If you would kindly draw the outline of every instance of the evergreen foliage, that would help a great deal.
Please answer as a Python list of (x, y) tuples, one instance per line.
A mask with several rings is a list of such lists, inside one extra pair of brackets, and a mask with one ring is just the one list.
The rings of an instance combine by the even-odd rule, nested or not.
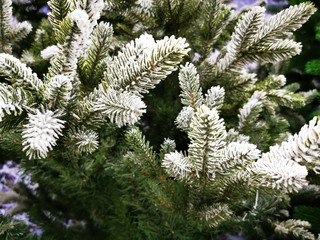
[(0, 216), (0, 229), (1, 229), (0, 233), (0, 237), (3, 239), (18, 240), (20, 239), (33, 240), (37, 239), (37, 237), (30, 233), (28, 227), (21, 222), (17, 221), (11, 222), (9, 219), (2, 216)]
[[(317, 88), (318, 92), (316, 100), (310, 105), (302, 112), (309, 120), (314, 116), (319, 114), (318, 108), (319, 100), (318, 98), (319, 94), (319, 62), (320, 56), (318, 51), (319, 45), (319, 29), (320, 15), (318, 10), (303, 27), (296, 32), (295, 38), (303, 44), (303, 49), (302, 53), (291, 60), (286, 75), (290, 77), (291, 81), (298, 81), (304, 90), (308, 90), (310, 89)], [(304, 0), (290, 0), (289, 3), (294, 4), (305, 2)], [(314, 5), (318, 8), (320, 6), (318, 1), (312, 1)]]
[(13, 27), (11, 23), (12, 21), (12, 1), (10, 0), (4, 0), (0, 2), (0, 26), (1, 30), (0, 37), (0, 46), (1, 52), (6, 53), (10, 53), (12, 52), (12, 48), (11, 44), (24, 38), (29, 34), (32, 29), (32, 27), (29, 23), (25, 21), (20, 23), (16, 23), (16, 26)]
[[(39, 239), (207, 239), (226, 233), (236, 234), (240, 232), (253, 239), (265, 239), (273, 233), (294, 238), (317, 239), (309, 230), (310, 223), (302, 219), (293, 219), (287, 210), (291, 198), (309, 187), (309, 175), (317, 179), (320, 171), (319, 152), (320, 120), (316, 116), (297, 133), (292, 135), (288, 132), (289, 122), (282, 113), (282, 109), (294, 109), (302, 107), (314, 97), (315, 92), (297, 92), (296, 85), (287, 85), (285, 76), (271, 73), (263, 77), (248, 71), (247, 66), (254, 62), (275, 64), (301, 53), (301, 44), (292, 39), (292, 33), (302, 26), (316, 10), (312, 3), (302, 3), (288, 8), (266, 19), (265, 7), (257, 6), (236, 14), (222, 1), (177, 0), (157, 1), (49, 0), (48, 5), (51, 9), (47, 20), (42, 21), (35, 33), (35, 42), (20, 55), (12, 53), (12, 43), (8, 37), (13, 32), (23, 38), (28, 32), (9, 26), (11, 1), (0, 1), (2, 21), (0, 27), (1, 35), (0, 72), (3, 80), (0, 85), (0, 115), (3, 149), (16, 157), (20, 162), (25, 175), (29, 175), (39, 185), (33, 191), (23, 184), (12, 187), (12, 192), (0, 191), (1, 203), (13, 202), (17, 203), (0, 224), (3, 236), (38, 238), (31, 235), (18, 223), (8, 219), (21, 212), (27, 212), (34, 223), (39, 225), (43, 232)], [(175, 135), (176, 141), (162, 137), (168, 132), (161, 132), (162, 126), (174, 123), (182, 131)], [(170, 113), (168, 117), (176, 121), (149, 122), (153, 105), (158, 105), (159, 115)], [(175, 86), (167, 96), (173, 97), (173, 103), (164, 98), (157, 102), (157, 87), (169, 93), (168, 84)], [(158, 146), (147, 137), (153, 134), (163, 141)], [(169, 110), (172, 106), (179, 107), (181, 111)], [(33, 61), (26, 61), (29, 53)], [(6, 147), (15, 142), (17, 147)], [(219, 55), (213, 59), (215, 51)]]
[[(299, 84), (306, 90), (314, 88), (317, 88), (317, 97), (313, 102), (303, 109), (302, 113), (307, 119), (311, 119), (314, 116), (319, 115), (319, 74), (318, 67), (320, 66), (318, 60), (320, 58), (319, 53), (317, 50), (319, 48), (318, 27), (320, 20), (320, 15), (317, 11), (304, 26), (300, 30), (296, 32), (295, 37), (298, 40), (304, 45), (302, 54), (296, 57), (291, 60), (287, 74), (292, 81), (299, 81)], [(319, 233), (317, 221), (319, 214), (316, 203), (319, 193), (319, 189), (312, 187), (308, 188), (304, 189), (303, 193), (298, 196), (295, 196), (292, 200), (293, 206), (292, 206), (295, 216), (300, 219), (306, 220), (312, 223), (311, 231)], [(315, 174), (308, 177), (313, 182), (319, 183), (319, 181)], [(304, 1), (298, 0), (290, 0), (290, 4), (297, 4)], [(320, 6), (318, 1), (313, 1), (316, 7)]]

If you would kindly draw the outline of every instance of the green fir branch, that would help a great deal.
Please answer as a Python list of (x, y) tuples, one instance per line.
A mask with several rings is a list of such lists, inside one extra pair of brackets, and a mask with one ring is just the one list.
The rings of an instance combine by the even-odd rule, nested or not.
[(133, 155), (134, 154), (138, 164), (144, 166), (142, 165), (147, 165), (153, 169), (155, 169), (157, 164), (157, 156), (150, 144), (145, 138), (145, 137), (142, 133), (138, 128), (133, 128), (129, 130), (128, 130), (125, 135), (127, 143), (129, 144), (129, 148), (133, 151)]
[(208, 55), (212, 50), (217, 41), (222, 34), (226, 27), (230, 22), (232, 18), (231, 13), (231, 9), (225, 5), (219, 0), (215, 1), (205, 1), (202, 5), (201, 9), (203, 13), (201, 17), (203, 18), (203, 23), (200, 29), (201, 43), (202, 45), (204, 41), (205, 48), (206, 50), (205, 54)]
[(31, 68), (28, 67), (18, 59), (11, 55), (3, 53), (0, 53), (0, 74), (4, 76), (8, 80), (15, 86), (18, 87), (22, 87), (23, 89), (33, 91), (34, 95), (39, 95), (39, 91), (41, 88), (43, 84), (41, 80), (37, 77), (36, 73), (33, 73)]
[(17, 24), (12, 30), (8, 33), (7, 38), (9, 42), (12, 41), (13, 41), (17, 42), (25, 38), (30, 33), (32, 29), (32, 25), (29, 23), (25, 21), (24, 22), (18, 23)]
[(4, 83), (0, 83), (0, 121), (2, 121), (5, 116), (10, 115), (12, 114), (16, 116), (21, 114), (23, 110), (31, 105), (33, 99), (31, 93), (19, 88), (14, 88), (11, 86)]
[(79, 59), (79, 72), (80, 78), (82, 83), (91, 87), (95, 87), (99, 83), (103, 77), (103, 74), (107, 65), (106, 59), (108, 56), (108, 52), (112, 39), (113, 34), (113, 30), (112, 25), (101, 22), (96, 27), (93, 31), (89, 39), (90, 43), (86, 52), (86, 56)]
[(1, 52), (6, 52), (10, 53), (11, 51), (11, 47), (8, 41), (7, 36), (8, 33), (11, 29), (12, 8), (12, 1), (10, 0), (1, 0), (0, 3), (0, 48)]
[(50, 6), (51, 11), (48, 15), (48, 19), (54, 29), (57, 29), (60, 25), (60, 24), (64, 19), (70, 11), (70, 1), (66, 0), (50, 0), (48, 3), (49, 8)]
[(48, 71), (46, 78), (54, 77), (52, 76), (62, 74), (73, 78), (76, 73), (78, 59), (84, 47), (85, 38), (86, 39), (90, 33), (88, 15), (82, 10), (78, 9), (68, 14), (60, 23), (56, 31), (56, 39), (58, 43), (58, 54), (52, 59), (50, 63), (51, 65)]

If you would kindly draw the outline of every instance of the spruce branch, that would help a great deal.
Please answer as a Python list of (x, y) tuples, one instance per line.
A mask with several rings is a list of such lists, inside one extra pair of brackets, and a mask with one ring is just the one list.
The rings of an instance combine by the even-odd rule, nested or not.
[(284, 158), (280, 155), (276, 156), (269, 154), (263, 154), (259, 160), (253, 164), (252, 171), (258, 176), (260, 176), (259, 181), (262, 186), (264, 186), (290, 193), (292, 192), (296, 192), (304, 186), (308, 184), (306, 177), (308, 174), (307, 168), (288, 158)]
[(104, 1), (102, 0), (80, 0), (76, 1), (72, 1), (71, 4), (71, 10), (73, 11), (76, 9), (81, 9), (85, 10), (88, 15), (90, 22), (91, 27), (93, 30), (93, 27), (97, 25), (97, 22), (105, 6)]
[(25, 38), (32, 30), (32, 25), (26, 21), (20, 23), (16, 23), (18, 24), (9, 32), (7, 37), (8, 41), (16, 41), (16, 42), (21, 40)]
[(124, 46), (121, 50), (116, 57), (113, 58), (110, 66), (106, 69), (105, 78), (106, 84), (116, 89), (123, 89), (130, 90), (130, 88), (134, 88), (130, 91), (135, 91), (135, 87), (138, 89), (137, 94), (140, 90), (144, 92), (147, 91), (142, 89), (146, 86), (138, 86), (144, 84), (149, 84), (149, 88), (152, 88), (153, 86), (149, 79), (145, 79), (146, 83), (140, 83), (140, 79), (142, 79), (142, 72), (146, 65), (149, 58), (151, 48), (156, 44), (154, 39), (151, 35), (147, 34), (143, 34), (138, 38)]
[(21, 61), (22, 62), (30, 66), (30, 65), (34, 64), (37, 58), (37, 56), (32, 52), (27, 50), (23, 50), (22, 54), (20, 59)]
[(98, 135), (95, 131), (89, 129), (81, 128), (77, 128), (75, 129), (71, 129), (67, 135), (68, 146), (70, 143), (70, 146), (74, 146), (75, 152), (76, 154), (88, 153), (90, 154), (97, 150), (99, 146)]
[(257, 36), (254, 42), (269, 42), (270, 40), (284, 38), (291, 36), (293, 31), (295, 31), (301, 27), (303, 23), (305, 23), (310, 17), (312, 15), (316, 12), (316, 9), (312, 3), (306, 2), (307, 3), (302, 3), (298, 5), (291, 6), (288, 8), (281, 11), (277, 14), (267, 19), (261, 27)]
[(296, 55), (300, 54), (302, 48), (301, 44), (294, 41), (290, 39), (286, 39), (282, 40), (278, 39), (277, 41), (270, 41), (255, 47), (252, 47), (251, 51), (247, 52), (243, 59), (238, 59), (240, 60), (235, 63), (240, 65), (238, 66), (243, 66), (252, 62), (271, 63), (275, 63), (286, 60)]
[(173, 8), (178, 9), (177, 14), (181, 17), (181, 21), (182, 23), (187, 20), (185, 19), (191, 18), (189, 17), (194, 15), (192, 14), (198, 13), (201, 9), (203, 2), (202, 0), (194, 0), (192, 1), (173, 1), (172, 4)]
[(29, 159), (38, 158), (46, 158), (49, 151), (55, 146), (58, 139), (62, 134), (62, 130), (64, 126), (65, 121), (60, 119), (61, 116), (59, 112), (53, 112), (49, 110), (41, 110), (36, 109), (33, 113), (28, 113), (28, 123), (23, 126), (22, 135), (23, 140), (22, 145), (24, 146), (23, 150), (27, 152), (26, 153)]
[(189, 155), (188, 155), (193, 164), (196, 171), (196, 175), (204, 181), (215, 178), (215, 168), (221, 157), (221, 150), (225, 145), (226, 131), (224, 125), (223, 120), (219, 118), (217, 110), (215, 109), (210, 110), (206, 105), (202, 105), (195, 114), (191, 122), (190, 127), (190, 131), (188, 134), (189, 139), (191, 140), (188, 151)]
[(43, 84), (41, 80), (38, 78), (36, 74), (32, 72), (32, 69), (28, 67), (18, 59), (11, 55), (3, 53), (0, 53), (0, 74), (4, 76), (7, 80), (11, 81), (14, 86), (21, 87), (26, 90), (31, 90), (34, 94), (38, 95), (41, 88)]
[(95, 127), (99, 128), (100, 126), (106, 122), (106, 118), (99, 113), (101, 112), (94, 111), (93, 107), (96, 102), (97, 102), (98, 96), (99, 94), (100, 96), (100, 91), (96, 87), (91, 93), (75, 103), (75, 106), (71, 115), (74, 121), (75, 127), (82, 124), (86, 126), (90, 125), (95, 128)]
[(242, 51), (249, 49), (252, 45), (256, 35), (257, 34), (259, 29), (262, 25), (264, 16), (265, 8), (260, 7), (256, 6), (242, 16), (240, 20), (237, 23), (234, 29), (234, 31), (231, 37), (231, 41), (228, 44), (227, 49), (227, 53), (232, 54), (240, 53)]
[(239, 142), (232, 142), (225, 146), (224, 151), (224, 157), (220, 164), (220, 168), (226, 173), (235, 169), (240, 170), (246, 169), (251, 164), (261, 157), (261, 150), (257, 149), (256, 145), (246, 142), (242, 142), (238, 141)]
[(41, 51), (41, 53), (40, 53), (42, 58), (48, 60), (52, 59), (54, 57), (58, 54), (59, 54), (59, 50), (58, 46), (54, 45), (50, 46), (49, 46)]
[[(309, 183), (306, 179), (308, 173), (307, 168), (294, 161), (291, 157), (284, 154), (288, 149), (284, 148), (274, 153), (271, 147), (270, 153), (263, 153), (253, 144), (249, 143), (249, 138), (238, 133), (230, 130), (227, 136), (224, 126), (223, 120), (218, 118), (218, 113), (215, 107), (223, 105), (224, 89), (218, 86), (209, 89), (205, 100), (201, 99), (202, 104), (206, 100), (206, 104), (194, 109), (190, 105), (183, 107), (176, 120), (178, 127), (188, 132), (190, 142), (187, 156), (177, 151), (173, 151), (164, 155), (162, 165), (170, 176), (187, 183), (194, 193), (200, 195), (196, 201), (206, 203), (211, 200), (222, 202), (230, 201), (234, 202), (241, 201), (246, 194), (252, 195), (252, 190), (262, 189), (284, 194), (298, 191)], [(248, 90), (255, 90), (252, 96), (240, 111), (240, 131), (247, 125), (249, 130), (253, 125), (259, 125), (259, 116), (263, 109), (267, 110), (270, 118), (275, 117), (277, 105), (282, 105), (294, 108), (300, 105), (303, 99), (301, 95), (296, 94), (283, 87), (286, 81), (283, 76), (270, 76), (255, 87), (256, 75), (243, 73), (251, 76), (251, 84), (245, 84), (246, 91), (250, 94)], [(320, 131), (317, 126), (309, 136), (315, 144), (310, 147), (310, 140), (303, 139), (309, 152), (312, 157), (318, 156), (318, 136)], [(179, 78), (180, 82), (185, 80), (189, 85), (192, 78)], [(296, 151), (304, 148), (299, 146), (292, 148)], [(319, 169), (314, 162), (312, 166), (315, 171)], [(208, 196), (214, 192), (214, 200)], [(275, 119), (276, 124), (283, 119)], [(298, 139), (297, 144), (301, 144), (302, 140)], [(212, 101), (211, 109), (207, 107)], [(287, 146), (293, 145), (291, 141)], [(233, 87), (227, 86), (229, 90)], [(186, 97), (181, 94), (182, 99)], [(188, 86), (184, 84), (182, 88)], [(200, 91), (199, 96), (203, 96)], [(275, 99), (275, 94), (279, 99)], [(182, 68), (182, 72), (186, 70)]]
[(70, 102), (71, 98), (71, 94), (72, 88), (71, 80), (67, 77), (63, 75), (57, 75), (48, 80), (44, 85), (44, 100), (49, 109), (55, 110), (57, 109), (64, 110)]
[(224, 88), (223, 88), (219, 86), (214, 86), (210, 88), (205, 95), (205, 103), (209, 108), (213, 108), (220, 109), (222, 106), (224, 102), (225, 91)]
[(0, 52), (9, 53), (11, 53), (12, 49), (12, 47), (11, 47), (13, 43), (19, 41), (24, 38), (30, 33), (32, 29), (32, 25), (26, 21), (21, 23), (17, 22), (16, 26), (13, 26), (12, 21), (13, 16), (12, 15), (12, 0), (1, 0), (0, 3)]
[(221, 177), (216, 179), (218, 180), (214, 184), (214, 186), (216, 197), (221, 202), (230, 203), (228, 204), (233, 204), (242, 200), (242, 198), (251, 193), (257, 188), (257, 184), (253, 180), (255, 176), (250, 172), (251, 168), (247, 166), (246, 169), (242, 169), (238, 170), (237, 168), (233, 169), (229, 169), (229, 171), (223, 173)]
[(137, 0), (136, 3), (138, 5), (144, 10), (151, 10), (152, 7), (154, 3), (153, 0)]
[(156, 14), (154, 10), (154, 6), (156, 3), (152, 0), (137, 0), (133, 6), (128, 10), (125, 11), (124, 14), (128, 19), (132, 20), (134, 24), (135, 24), (133, 28), (133, 32), (140, 35), (142, 33), (147, 31), (151, 28), (156, 27), (156, 23), (155, 16)]
[(151, 51), (151, 60), (148, 67), (150, 76), (150, 78), (164, 78), (170, 74), (177, 69), (177, 63), (181, 62), (184, 56), (186, 56), (190, 49), (188, 44), (184, 38), (175, 38), (175, 36), (167, 37), (162, 38), (164, 39), (156, 41), (156, 45)]
[(11, 51), (11, 46), (8, 41), (7, 39), (7, 35), (8, 33), (11, 29), (12, 7), (12, 1), (10, 0), (1, 0), (0, 3), (0, 48), (1, 52), (5, 52), (10, 53)]
[(98, 82), (100, 82), (103, 77), (103, 73), (107, 65), (106, 60), (105, 60), (108, 56), (108, 52), (112, 39), (113, 33), (113, 29), (111, 25), (107, 23), (101, 22), (95, 28), (89, 38), (88, 48), (85, 53), (85, 56), (80, 58), (79, 63), (79, 72), (81, 81), (85, 84), (89, 84), (89, 86), (96, 86)]
[(298, 163), (305, 165), (310, 169), (312, 169), (317, 173), (319, 173), (320, 164), (319, 159), (319, 144), (320, 122), (318, 117), (314, 117), (309, 123), (308, 125), (304, 125), (298, 133), (291, 136), (285, 141), (279, 145), (272, 146), (269, 152), (262, 155), (262, 159), (289, 159)]
[(238, 114), (239, 120), (239, 128), (240, 130), (247, 126), (248, 127), (249, 127), (257, 122), (256, 121), (258, 118), (260, 114), (263, 109), (263, 101), (264, 101), (266, 97), (266, 93), (263, 91), (255, 91), (251, 97), (248, 101), (239, 111), (239, 116)]
[(317, 98), (318, 93), (316, 89), (311, 89), (313, 90), (305, 91), (301, 91), (297, 93), (305, 99), (305, 105), (307, 105), (311, 103), (311, 102)]
[[(255, 90), (263, 90), (267, 91), (280, 89), (282, 87), (287, 83), (286, 79), (284, 75), (275, 75), (271, 74), (261, 81), (257, 83), (254, 87)], [(288, 89), (287, 89), (285, 90), (292, 91)]]
[[(173, 20), (176, 20), (178, 26), (182, 24), (186, 19), (186, 18), (190, 18), (194, 12), (198, 10), (200, 5), (201, 5), (201, 1), (200, 0), (188, 1), (189, 2), (178, 0), (168, 0), (166, 1), (153, 1), (155, 6), (160, 12), (161, 10), (161, 15), (164, 15), (163, 20), (165, 24)], [(167, 26), (165, 27), (171, 28), (171, 26)]]
[(199, 75), (198, 74), (195, 66), (191, 63), (187, 63), (185, 66), (181, 66), (181, 70), (179, 72), (179, 83), (181, 90), (181, 94), (179, 95), (181, 99), (182, 104), (192, 107), (195, 110), (202, 105), (203, 101), (202, 92), (200, 85)]
[(214, 73), (215, 77), (220, 77), (230, 75), (230, 71), (238, 71), (246, 65), (255, 62), (267, 62), (274, 63), (285, 60), (300, 53), (301, 49), (301, 45), (293, 40), (287, 39), (282, 39), (288, 36), (288, 34), (298, 29), (316, 10), (312, 4), (308, 3), (302, 3), (298, 5), (281, 11), (277, 15), (266, 20), (264, 20), (263, 8), (259, 7), (255, 7), (244, 15), (238, 22), (232, 35), (231, 40), (227, 46), (225, 55), (217, 61), (214, 67)]
[(236, 130), (233, 128), (232, 128), (228, 130), (227, 135), (226, 141), (227, 143), (236, 142), (249, 142), (250, 139), (251, 138), (243, 134), (241, 134)]
[(168, 138), (165, 138), (163, 143), (161, 145), (161, 149), (160, 151), (162, 155), (172, 152), (176, 149), (176, 145), (175, 141)]
[(60, 23), (56, 31), (56, 39), (58, 42), (57, 46), (59, 50), (56, 56), (52, 58), (50, 63), (51, 65), (48, 71), (46, 78), (50, 78), (56, 75), (63, 74), (73, 79), (76, 73), (78, 60), (82, 52), (87, 46), (87, 39), (91, 32), (89, 19), (87, 14), (84, 10), (76, 9), (68, 14)]
[(0, 123), (6, 115), (11, 115), (12, 113), (16, 116), (21, 114), (24, 108), (24, 107), (29, 106), (32, 99), (31, 94), (27, 92), (20, 88), (14, 88), (11, 86), (4, 83), (0, 83)]
[(50, 7), (51, 11), (48, 15), (48, 19), (54, 29), (57, 29), (61, 23), (70, 11), (70, 5), (71, 1), (67, 0), (52, 0), (48, 1), (48, 6)]
[(177, 69), (178, 64), (181, 62), (183, 57), (188, 53), (189, 49), (185, 39), (184, 38), (166, 37), (163, 39), (155, 42), (152, 36), (146, 34), (141, 36), (133, 42), (127, 44), (113, 61), (110, 67), (108, 67), (105, 75), (106, 85), (110, 86), (115, 89), (123, 89), (134, 93), (138, 95), (146, 93), (162, 80), (166, 78), (170, 74)]
[(116, 123), (120, 127), (128, 124), (131, 125), (135, 124), (140, 118), (143, 113), (145, 113), (145, 109), (146, 107), (144, 103), (141, 98), (129, 92), (123, 91), (123, 92), (111, 89), (107, 89), (107, 91), (101, 90), (104, 88), (100, 87), (100, 92), (99, 96), (93, 106), (93, 111), (98, 111), (105, 115), (109, 118), (111, 122)]
[(300, 108), (304, 106), (305, 106), (305, 101), (306, 99), (302, 95), (290, 92), (284, 89), (281, 89), (277, 90), (270, 90), (267, 95), (269, 99), (270, 99), (279, 104), (280, 106), (284, 106), (292, 109), (296, 108)]
[(232, 77), (228, 75), (232, 81), (228, 80), (228, 84), (225, 84), (225, 82), (226, 78), (217, 79), (216, 83), (224, 87), (225, 91), (225, 99), (231, 101), (239, 101), (241, 98), (241, 101), (246, 101), (250, 96), (249, 92), (253, 89), (255, 85), (258, 80), (256, 74), (250, 73), (243, 71), (241, 72), (231, 71), (227, 74), (232, 74)]
[(236, 142), (232, 142), (226, 145), (222, 151), (222, 156), (218, 164), (216, 164), (217, 172), (217, 177), (214, 183), (214, 187), (216, 196), (223, 202), (228, 201), (241, 201), (242, 197), (251, 192), (257, 187), (253, 180), (255, 177), (252, 173), (251, 169), (252, 164), (261, 157), (261, 152), (256, 145), (243, 141), (238, 141)]
[(261, 7), (254, 7), (252, 10), (244, 14), (235, 27), (235, 29), (231, 37), (231, 40), (227, 46), (226, 51), (227, 51), (224, 57), (220, 59), (217, 63), (217, 71), (216, 75), (221, 75), (219, 74), (227, 70), (230, 66), (232, 64), (238, 59), (236, 58), (241, 58), (241, 55), (251, 47), (253, 43), (255, 35), (256, 35), (263, 22), (264, 13), (265, 9)]
[(208, 206), (203, 207), (203, 210), (199, 211), (199, 215), (200, 219), (211, 227), (213, 228), (216, 227), (221, 224), (225, 221), (229, 220), (233, 215), (233, 213), (228, 204), (218, 203), (216, 203), (216, 204)]
[(145, 164), (144, 160), (145, 162), (146, 160), (147, 164), (153, 168), (155, 167), (156, 163), (157, 156), (149, 142), (145, 139), (145, 137), (142, 133), (138, 128), (131, 128), (131, 129), (127, 131), (125, 136), (130, 148), (133, 152), (133, 153), (140, 163), (141, 164)]
[(202, 16), (203, 20), (203, 23), (200, 29), (200, 35), (204, 42), (205, 48), (208, 54), (213, 49), (214, 45), (219, 38), (223, 31), (229, 23), (232, 18), (231, 15), (231, 9), (227, 6), (223, 4), (221, 0), (215, 1), (204, 1), (202, 4), (201, 11), (203, 12)]
[(176, 151), (169, 153), (165, 154), (162, 162), (161, 165), (169, 175), (174, 177), (178, 180), (187, 181), (191, 178), (191, 174), (194, 170), (193, 165), (189, 158), (184, 156), (182, 153)]
[(184, 106), (178, 115), (175, 121), (175, 123), (177, 126), (179, 128), (184, 131), (186, 131), (190, 130), (190, 127), (191, 121), (195, 113), (195, 109), (189, 106)]
[[(241, 227), (250, 221), (259, 229), (260, 223), (264, 220), (289, 233), (296, 231), (302, 236), (305, 232), (299, 228), (303, 223), (280, 223), (274, 220), (282, 200), (307, 185), (308, 169), (320, 173), (319, 154), (319, 120), (315, 120), (280, 145), (271, 147), (269, 152), (261, 153), (259, 144), (264, 144), (268, 149), (271, 139), (275, 142), (278, 136), (273, 132), (285, 130), (286, 121), (277, 115), (278, 105), (293, 108), (304, 105), (305, 98), (285, 86), (284, 76), (270, 76), (264, 80), (260, 80), (260, 74), (250, 74), (242, 69), (253, 61), (273, 63), (287, 59), (301, 51), (301, 45), (286, 38), (301, 25), (314, 11), (312, 4), (302, 4), (288, 9), (269, 19), (265, 19), (264, 8), (256, 7), (241, 16), (226, 48), (221, 49), (221, 45), (229, 38), (227, 25), (233, 16), (222, 0), (121, 1), (117, 0), (50, 0), (49, 20), (55, 33), (52, 45), (41, 52), (42, 58), (50, 60), (50, 66), (43, 83), (30, 69), (9, 54), (0, 54), (0, 72), (11, 84), (0, 83), (0, 120), (3, 126), (15, 115), (20, 115), (15, 130), (21, 134), (23, 149), (30, 161), (24, 162), (25, 166), (41, 184), (48, 184), (49, 188), (39, 190), (40, 204), (60, 203), (46, 218), (58, 222), (63, 218), (77, 217), (89, 219), (78, 236), (98, 229), (97, 233), (103, 235), (114, 226), (128, 228), (132, 238), (183, 238), (188, 237), (183, 229), (181, 235), (177, 234), (177, 228), (185, 225), (193, 236), (208, 236), (231, 223)], [(150, 34), (144, 34), (127, 44), (116, 54), (117, 49), (125, 38), (120, 34), (124, 28), (130, 37), (148, 28), (159, 38), (171, 32), (187, 37), (203, 57), (193, 61), (203, 65), (202, 61), (214, 47), (222, 50), (218, 60), (211, 63), (207, 60), (208, 77), (215, 81), (215, 86), (204, 86), (209, 91), (203, 96), (200, 84), (200, 77), (194, 64), (188, 63), (182, 66), (178, 77), (183, 107), (176, 120), (177, 126), (186, 132), (190, 141), (187, 154), (177, 150), (174, 141), (166, 139), (158, 155), (139, 129), (134, 127), (120, 127), (137, 124), (146, 110), (146, 105), (142, 100), (142, 96), (179, 68), (184, 56), (190, 51), (186, 39), (173, 36), (156, 41)], [(18, 24), (17, 29), (12, 30), (0, 9), (0, 37), (7, 52), (11, 49), (7, 39), (24, 37), (30, 29), (26, 23)], [(107, 23), (97, 22), (105, 5), (109, 12), (105, 18), (111, 17), (116, 24), (116, 38), (113, 38), (113, 28)], [(116, 204), (98, 211), (99, 205), (91, 203), (93, 193), (98, 194), (97, 199), (102, 203), (109, 201)], [(56, 155), (63, 158), (74, 157), (74, 162), (55, 161)], [(25, 50), (22, 59), (32, 63), (32, 56)], [(237, 128), (234, 120), (240, 106), (239, 116), (241, 125)], [(76, 199), (77, 204), (65, 212), (65, 207)], [(36, 40), (40, 42), (44, 30), (38, 30)], [(153, 224), (149, 224), (149, 216), (158, 213)], [(124, 129), (127, 145), (117, 146), (123, 139)], [(0, 5), (8, 7), (8, 1), (0, 0)], [(258, 145), (253, 144), (254, 137), (261, 138)], [(77, 211), (84, 206), (89, 206), (86, 212)], [(198, 68), (200, 75), (206, 77), (207, 73)], [(2, 35), (2, 24), (8, 26)], [(65, 233), (72, 238), (75, 231)], [(128, 167), (134, 166), (133, 171), (127, 173)], [(43, 194), (49, 196), (50, 200), (41, 198)], [(119, 232), (111, 230), (110, 237)], [(146, 19), (149, 23), (141, 23), (140, 19)], [(124, 147), (128, 151), (126, 155), (122, 155)], [(51, 184), (52, 180), (57, 180), (59, 184)], [(166, 231), (153, 231), (162, 227)], [(41, 158), (49, 161), (32, 161)], [(50, 231), (57, 227), (50, 224)], [(276, 201), (267, 195), (275, 195)], [(257, 134), (256, 127), (263, 129)], [(88, 158), (99, 160), (87, 162)], [(70, 195), (64, 197), (65, 189)], [(162, 25), (158, 26), (160, 15)], [(175, 184), (174, 179), (183, 182)]]
[(310, 232), (307, 230), (311, 227), (310, 223), (306, 221), (293, 219), (290, 219), (282, 222), (277, 222), (273, 225), (275, 225), (275, 232), (277, 235), (284, 236), (293, 236), (294, 238), (310, 240), (314, 240), (316, 239), (314, 235)]

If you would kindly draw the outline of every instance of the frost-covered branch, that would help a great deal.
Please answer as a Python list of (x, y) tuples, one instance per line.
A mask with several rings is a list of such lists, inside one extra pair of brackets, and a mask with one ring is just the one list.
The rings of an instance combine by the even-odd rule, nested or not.
[(19, 86), (27, 90), (32, 90), (36, 94), (40, 94), (38, 93), (43, 84), (36, 74), (32, 72), (32, 69), (28, 67), (18, 59), (11, 55), (3, 53), (0, 53), (0, 73), (5, 76), (7, 80), (11, 81), (13, 85)]
[(24, 38), (30, 33), (32, 29), (32, 25), (26, 21), (21, 23), (17, 23), (16, 26), (13, 26), (12, 21), (13, 16), (12, 13), (12, 0), (1, 0), (0, 3), (0, 52), (7, 53), (11, 53), (12, 51), (12, 44), (19, 41)]
[(39, 111), (41, 110), (35, 110), (35, 113), (28, 113), (28, 123), (23, 126), (22, 135), (23, 140), (22, 145), (24, 146), (23, 150), (26, 151), (28, 158), (46, 158), (49, 151), (55, 146), (58, 139), (62, 134), (62, 130), (64, 126), (65, 121), (60, 119), (61, 115), (57, 112), (53, 112), (49, 110)]
[(264, 8), (259, 7), (255, 7), (243, 15), (236, 25), (230, 41), (226, 48), (226, 54), (216, 63), (215, 70), (215, 76), (220, 77), (233, 71), (238, 71), (247, 64), (254, 62), (267, 62), (274, 63), (285, 60), (300, 53), (302, 45), (290, 39), (286, 39), (286, 37), (301, 26), (316, 10), (312, 4), (306, 3), (300, 4), (282, 11), (266, 20), (264, 18)]
[(105, 76), (106, 84), (115, 89), (123, 89), (139, 95), (140, 94), (147, 93), (149, 89), (153, 89), (160, 81), (164, 79), (170, 74), (177, 69), (179, 64), (184, 56), (188, 53), (189, 49), (185, 39), (184, 38), (166, 37), (163, 40), (155, 41), (151, 35), (144, 34), (134, 41), (127, 44), (113, 61), (111, 65), (107, 70)]
[(185, 64), (187, 65), (181, 67), (181, 69), (179, 73), (179, 82), (181, 90), (182, 90), (180, 95), (182, 104), (192, 107), (196, 109), (201, 106), (203, 102), (202, 91), (202, 90), (200, 86), (199, 76), (196, 69), (194, 65), (190, 63)]
[(120, 127), (129, 124), (131, 125), (137, 122), (145, 111), (146, 106), (145, 105), (141, 98), (129, 92), (123, 91), (125, 92), (117, 91), (109, 88), (106, 92), (101, 89), (99, 96), (96, 103), (94, 103), (93, 107), (93, 111), (98, 111), (105, 115), (109, 118), (111, 122), (116, 123)]

